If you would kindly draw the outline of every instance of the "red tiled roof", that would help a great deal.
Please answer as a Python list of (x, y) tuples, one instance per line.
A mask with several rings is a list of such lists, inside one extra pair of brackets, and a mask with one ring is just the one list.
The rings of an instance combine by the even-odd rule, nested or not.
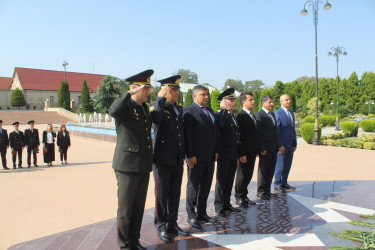
[[(58, 91), (61, 81), (64, 81), (64, 71), (43, 70), (39, 69), (24, 68), (16, 67), (13, 78), (17, 72), (21, 85), (24, 90), (43, 90)], [(80, 73), (70, 72), (66, 72), (66, 80), (69, 85), (69, 90), (72, 92), (81, 92), (83, 80), (86, 80), (87, 85), (90, 92), (97, 92), (97, 87), (101, 84), (100, 81), (104, 79), (105, 75), (94, 74)]]
[(9, 89), (9, 87), (12, 81), (12, 78), (6, 77), (0, 77), (0, 89), (4, 90)]

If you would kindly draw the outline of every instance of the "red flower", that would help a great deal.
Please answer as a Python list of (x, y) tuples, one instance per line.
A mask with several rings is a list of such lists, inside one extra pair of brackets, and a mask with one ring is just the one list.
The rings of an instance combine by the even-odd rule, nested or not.
[(47, 147), (45, 145), (43, 148), (43, 153), (46, 154), (49, 152)]
[(13, 150), (11, 152), (13, 156), (16, 156), (17, 152), (15, 149), (11, 149)]

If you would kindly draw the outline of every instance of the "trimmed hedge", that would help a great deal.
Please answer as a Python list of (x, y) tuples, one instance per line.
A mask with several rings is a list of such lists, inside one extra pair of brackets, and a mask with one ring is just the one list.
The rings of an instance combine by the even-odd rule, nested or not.
[(303, 122), (304, 124), (309, 123), (313, 123), (314, 125), (315, 121), (315, 117), (313, 116), (307, 116), (303, 119)]
[(360, 123), (360, 127), (366, 132), (374, 132), (375, 130), (375, 119), (369, 119), (365, 120), (362, 120)]
[[(312, 123), (306, 123), (302, 125), (300, 129), (301, 135), (306, 142), (310, 144), (312, 144), (314, 137), (314, 124)], [(319, 127), (318, 136), (319, 139), (321, 135), (321, 127)]]
[(375, 142), (375, 135), (367, 135), (363, 134), (358, 137), (360, 141), (367, 142)]
[(357, 122), (351, 121), (345, 121), (341, 123), (341, 128), (343, 132), (347, 132), (351, 134), (351, 136), (357, 136), (358, 132), (358, 126)]
[(321, 124), (324, 126), (322, 127), (329, 126), (334, 126), (336, 123), (336, 116), (332, 116), (324, 115), (319, 117), (318, 118), (319, 124)]

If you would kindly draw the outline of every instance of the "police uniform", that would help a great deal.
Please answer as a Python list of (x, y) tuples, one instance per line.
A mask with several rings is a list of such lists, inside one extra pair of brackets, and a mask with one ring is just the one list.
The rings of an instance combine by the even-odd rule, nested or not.
[[(149, 180), (149, 174), (152, 170), (153, 157), (152, 150), (151, 127), (152, 123), (149, 114), (148, 106), (144, 103), (139, 105), (131, 99), (131, 94), (127, 92), (113, 103), (109, 109), (109, 114), (115, 119), (116, 123), (117, 140), (112, 165), (117, 179), (118, 191), (118, 198), (117, 231), (119, 247), (122, 249), (144, 249), (139, 243), (140, 233)], [(143, 85), (150, 88), (150, 78), (154, 71), (152, 70), (147, 70), (124, 80), (136, 85)]]
[[(9, 134), (9, 141), (12, 152), (13, 168), (16, 169), (16, 158), (18, 154), (18, 167), (21, 168), (22, 168), (22, 153), (24, 146), (24, 135), (22, 131), (16, 130)], [(19, 125), (19, 122), (15, 122), (12, 124), (14, 127)]]
[[(9, 146), (9, 140), (7, 132), (8, 131), (4, 129), (0, 129), (0, 153), (2, 160), (2, 165), (5, 170), (8, 170), (6, 157), (7, 149)], [(2, 122), (4, 121), (0, 120), (0, 124), (4, 123)]]
[[(156, 101), (150, 104), (150, 115), (153, 122), (154, 134), (154, 165), (153, 169), (154, 173), (156, 202), (155, 218), (154, 223), (159, 235), (160, 239), (166, 242), (171, 242), (168, 233), (173, 233), (185, 236), (189, 235), (180, 229), (177, 224), (178, 211), (179, 207), (182, 177), (183, 175), (184, 143), (183, 118), (182, 107), (175, 102), (170, 104), (165, 97), (158, 97)], [(157, 81), (164, 85), (176, 89), (180, 88), (179, 84), (180, 74)]]
[[(239, 212), (240, 210), (233, 208), (230, 202), (230, 198), (232, 189), (237, 166), (237, 161), (239, 157), (239, 135), (238, 124), (233, 114), (224, 108), (219, 111), (215, 112), (215, 120), (216, 118), (219, 134), (220, 142), (218, 145), (218, 151), (217, 172), (216, 176), (215, 199), (214, 204), (216, 212), (221, 216), (226, 217), (226, 211), (235, 212)], [(219, 102), (224, 99), (235, 99), (234, 94), (234, 88), (230, 88), (222, 92), (218, 97)]]
[[(32, 128), (28, 128), (27, 130), (26, 128), (24, 133), (25, 139), (25, 146), (27, 146), (27, 162), (29, 169), (31, 165), (31, 151), (33, 155), (33, 163), (35, 167), (38, 167), (37, 162), (37, 153), (34, 151), (39, 147), (40, 143), (38, 129)], [(28, 122), (29, 126), (31, 124), (34, 124), (34, 120), (32, 120)]]

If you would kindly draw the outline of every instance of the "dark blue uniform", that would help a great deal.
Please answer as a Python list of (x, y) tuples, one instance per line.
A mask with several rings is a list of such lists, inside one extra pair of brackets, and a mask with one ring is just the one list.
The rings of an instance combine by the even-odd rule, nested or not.
[(16, 158), (18, 153), (18, 164), (19, 168), (22, 168), (22, 152), (24, 145), (24, 135), (22, 131), (14, 131), (9, 134), (9, 140), (11, 149), (16, 151), (16, 153), (14, 155), (12, 151), (13, 168), (15, 169), (16, 167)]
[(182, 177), (183, 173), (184, 145), (183, 116), (182, 107), (175, 103), (168, 103), (165, 97), (158, 97), (156, 102), (150, 104), (150, 116), (154, 124), (154, 167), (155, 191), (156, 198), (155, 225), (157, 229), (164, 227), (168, 229), (177, 226), (177, 221), (181, 187)]
[(35, 151), (33, 150), (38, 147), (39, 147), (40, 143), (38, 130), (34, 128), (33, 129), (29, 128), (30, 129), (26, 129), (24, 134), (25, 136), (25, 146), (27, 146), (27, 163), (30, 168), (31, 162), (31, 151), (33, 154), (33, 162), (34, 166), (37, 166), (37, 155)]
[(215, 113), (215, 117), (219, 133), (218, 155), (217, 168), (216, 182), (215, 193), (215, 199), (214, 203), (215, 207), (215, 211), (218, 212), (221, 210), (225, 211), (232, 207), (230, 203), (230, 198), (237, 166), (237, 161), (239, 157), (239, 134), (238, 125), (236, 120), (233, 114), (224, 109), (222, 109)]
[(0, 152), (2, 160), (2, 165), (4, 169), (8, 169), (7, 166), (6, 155), (7, 149), (9, 146), (9, 140), (7, 132), (8, 131), (4, 129), (0, 129)]

